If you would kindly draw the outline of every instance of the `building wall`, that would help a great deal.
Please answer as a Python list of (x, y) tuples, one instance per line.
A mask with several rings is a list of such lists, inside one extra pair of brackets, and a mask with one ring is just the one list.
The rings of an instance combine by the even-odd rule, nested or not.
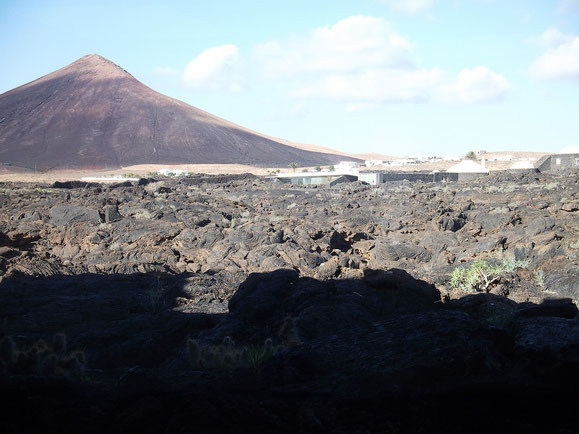
[(382, 183), (387, 182), (407, 180), (411, 182), (419, 181), (426, 182), (456, 181), (459, 179), (458, 174), (454, 173), (439, 172), (433, 173), (422, 173), (410, 172), (406, 173), (398, 172), (386, 172), (382, 174)]
[(359, 179), (357, 178), (359, 177), (348, 175), (343, 175), (329, 182), (329, 186), (331, 187), (342, 183), (346, 183), (353, 182)]
[(358, 180), (365, 182), (371, 185), (377, 185), (381, 183), (382, 181), (382, 177), (380, 172), (360, 172), (359, 175)]
[(545, 156), (540, 159), (536, 164), (537, 169), (538, 169), (542, 172), (556, 172), (570, 170), (579, 170), (579, 153), (573, 154), (557, 154)]
[(293, 177), (275, 178), (284, 183), (289, 183), (299, 185), (318, 185), (327, 184), (337, 178), (333, 176), (306, 177), (297, 175)]
[(482, 177), (487, 176), (489, 175), (486, 173), (458, 173), (458, 181), (468, 181)]
[(366, 182), (371, 185), (378, 185), (384, 183), (402, 181), (406, 180), (412, 182), (420, 181), (425, 182), (442, 182), (459, 181), (459, 174), (455, 173), (438, 172), (434, 173), (408, 172), (361, 172), (359, 175), (359, 180)]

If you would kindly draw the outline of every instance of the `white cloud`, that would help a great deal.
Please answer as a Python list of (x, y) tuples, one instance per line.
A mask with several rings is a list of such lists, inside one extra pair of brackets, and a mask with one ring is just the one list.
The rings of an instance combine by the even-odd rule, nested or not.
[(572, 80), (579, 80), (579, 37), (576, 36), (564, 35), (556, 29), (549, 29), (538, 38), (540, 42), (545, 40), (550, 43), (540, 45), (547, 50), (531, 64), (530, 71), (531, 75), (536, 79), (541, 80), (557, 80), (561, 79)]
[(242, 87), (240, 69), (240, 58), (238, 48), (234, 45), (224, 45), (211, 48), (203, 52), (189, 63), (186, 67), (182, 77), (185, 84), (191, 87), (215, 90), (223, 90), (235, 92), (240, 91)]
[(433, 6), (435, 0), (381, 0), (381, 2), (387, 4), (394, 9), (406, 13), (413, 14), (425, 11)]
[(417, 68), (412, 60), (413, 43), (393, 30), (387, 22), (380, 18), (365, 16), (352, 16), (329, 26), (316, 29), (306, 35), (280, 41), (271, 41), (255, 48), (254, 53), (256, 63), (266, 78), (282, 81), (291, 88), (290, 95), (297, 100), (322, 99), (344, 103), (346, 109), (352, 111), (365, 109), (388, 103), (428, 101), (432, 99), (470, 104), (501, 100), (509, 88), (506, 78), (484, 67), (462, 70), (455, 82), (447, 78), (447, 74), (439, 68)]
[(440, 87), (437, 91), (437, 99), (447, 102), (456, 102), (468, 104), (482, 103), (498, 101), (504, 98), (510, 87), (508, 82), (505, 77), (492, 71), (487, 67), (483, 66), (479, 66), (472, 69), (463, 69), (452, 84)]
[(316, 29), (305, 37), (297, 37), (284, 41), (272, 41), (256, 47), (255, 55), (263, 64), (266, 74), (271, 77), (288, 76), (307, 73), (328, 73), (362, 71), (369, 68), (386, 67), (406, 68), (411, 66), (410, 53), (413, 45), (406, 39), (394, 31), (386, 21), (380, 18), (365, 16), (353, 16), (338, 22), (332, 26), (327, 26)]
[(158, 76), (173, 76), (179, 74), (179, 71), (173, 68), (169, 67), (164, 67), (160, 66), (153, 69), (152, 74)]
[(532, 38), (531, 41), (535, 42), (539, 47), (546, 49), (555, 47), (565, 42), (572, 40), (572, 37), (565, 35), (556, 28), (550, 27), (543, 32), (540, 36), (536, 38)]
[(394, 31), (386, 21), (380, 18), (364, 16), (352, 16), (333, 25), (316, 29), (304, 37), (297, 37), (284, 41), (271, 41), (256, 48), (255, 53), (268, 77), (289, 79), (294, 88), (290, 95), (297, 99), (324, 99), (346, 103), (348, 110), (359, 110), (385, 103), (425, 101), (434, 98), (445, 101), (471, 104), (501, 100), (510, 86), (504, 77), (483, 66), (461, 71), (454, 82), (448, 83), (445, 72), (438, 68), (416, 68), (411, 57), (413, 46), (411, 42)]
[(435, 67), (434, 69), (417, 69), (412, 71), (388, 69), (374, 69), (359, 73), (349, 74), (330, 75), (316, 83), (302, 87), (294, 92), (293, 96), (297, 98), (316, 98), (327, 99), (349, 103), (349, 107), (365, 107), (370, 103), (403, 102), (413, 102), (427, 100), (435, 87), (443, 81), (444, 73)]

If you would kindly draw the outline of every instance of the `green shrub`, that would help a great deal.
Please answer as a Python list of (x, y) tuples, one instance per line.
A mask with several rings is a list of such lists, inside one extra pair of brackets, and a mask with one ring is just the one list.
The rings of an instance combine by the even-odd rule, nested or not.
[(263, 346), (251, 346), (247, 348), (247, 360), (250, 368), (256, 371), (260, 370), (263, 365), (270, 359), (274, 352), (272, 340), (269, 338), (265, 340), (265, 341)]
[(536, 270), (534, 273), (535, 281), (537, 284), (539, 286), (544, 289), (545, 287), (545, 283), (544, 278), (545, 280), (545, 274), (543, 270)]
[(468, 292), (487, 291), (499, 281), (502, 275), (515, 271), (516, 269), (529, 267), (530, 262), (526, 260), (513, 260), (506, 259), (500, 264), (494, 265), (482, 260), (477, 260), (470, 264), (470, 267), (464, 268), (457, 268), (451, 273), (449, 283), (452, 288), (459, 289)]

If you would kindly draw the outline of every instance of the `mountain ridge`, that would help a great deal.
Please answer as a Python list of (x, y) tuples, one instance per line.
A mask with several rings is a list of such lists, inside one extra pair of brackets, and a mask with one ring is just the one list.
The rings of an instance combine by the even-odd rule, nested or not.
[(338, 153), (312, 152), (282, 142), (240, 126), (149, 88), (121, 67), (99, 55), (91, 54), (53, 72), (0, 95), (0, 163), (43, 169), (108, 168), (145, 164), (245, 164), (263, 166), (297, 163), (301, 165), (332, 164), (347, 158), (355, 158)]

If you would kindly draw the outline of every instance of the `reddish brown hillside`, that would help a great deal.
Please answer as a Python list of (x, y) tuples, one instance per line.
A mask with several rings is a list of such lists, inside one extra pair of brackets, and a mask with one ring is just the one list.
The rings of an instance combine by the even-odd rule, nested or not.
[(329, 164), (342, 160), (343, 156), (307, 151), (288, 146), (219, 118), (182, 102), (153, 91), (117, 65), (98, 55), (88, 55), (67, 66), (32, 82), (0, 95), (0, 163), (40, 169), (110, 168), (150, 163), (162, 164), (231, 163), (272, 166), (294, 162), (304, 165)]

